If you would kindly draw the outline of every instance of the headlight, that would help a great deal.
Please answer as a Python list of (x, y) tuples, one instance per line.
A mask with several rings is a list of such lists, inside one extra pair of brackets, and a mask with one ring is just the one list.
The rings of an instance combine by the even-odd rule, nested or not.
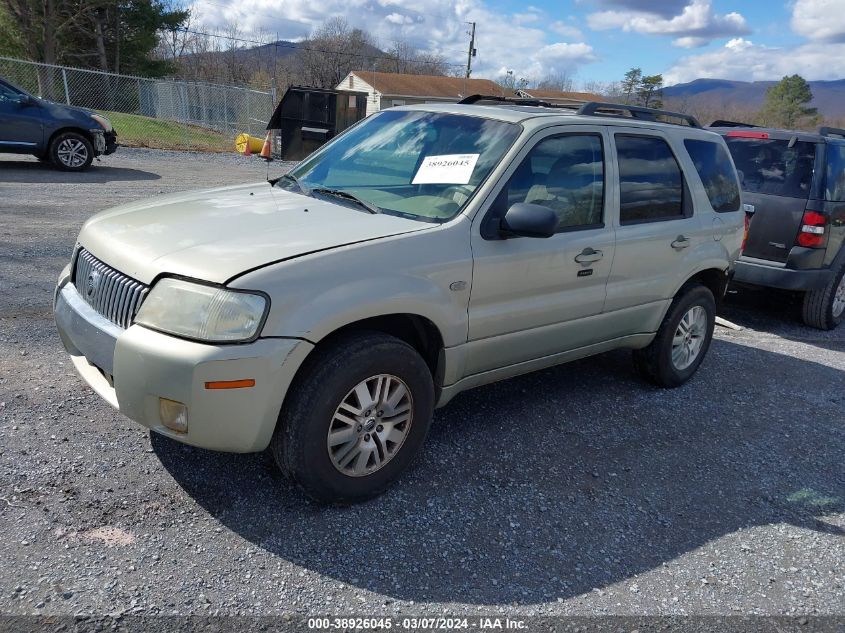
[(112, 131), (112, 125), (109, 119), (101, 115), (97, 114), (91, 114), (92, 119), (96, 122), (106, 131)]
[(249, 340), (256, 336), (265, 314), (268, 302), (263, 295), (228, 290), (220, 287), (200, 284), (172, 278), (165, 278), (155, 284), (135, 317), (135, 322), (153, 329), (193, 339), (211, 342), (233, 342)]

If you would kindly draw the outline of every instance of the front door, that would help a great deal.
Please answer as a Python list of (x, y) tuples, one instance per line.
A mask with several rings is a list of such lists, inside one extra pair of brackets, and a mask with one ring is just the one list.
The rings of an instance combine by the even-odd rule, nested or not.
[(43, 138), (43, 128), (41, 114), (41, 107), (36, 103), (27, 101), (27, 96), (0, 82), (0, 150), (11, 151), (31, 152), (40, 148)]
[[(605, 136), (602, 128), (590, 126), (567, 126), (546, 133), (523, 151), (490, 208), (477, 214), (471, 238), (474, 263), (472, 288), (469, 306), (469, 331), (465, 375), (470, 375), (578, 348), (593, 342), (597, 334), (588, 317), (602, 313), (605, 301), (605, 288), (614, 254), (614, 232), (608, 219), (605, 191)], [(556, 234), (549, 238), (520, 237), (504, 239), (498, 230), (500, 219), (508, 208), (515, 203), (532, 203), (550, 207), (560, 217)]]

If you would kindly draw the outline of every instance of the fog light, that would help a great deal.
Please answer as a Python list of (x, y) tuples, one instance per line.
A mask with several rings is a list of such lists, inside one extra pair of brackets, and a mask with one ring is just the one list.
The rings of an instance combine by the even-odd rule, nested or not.
[(187, 408), (183, 403), (163, 398), (159, 398), (160, 408), (160, 418), (163, 425), (172, 430), (181, 433), (187, 433), (188, 427), (188, 421)]

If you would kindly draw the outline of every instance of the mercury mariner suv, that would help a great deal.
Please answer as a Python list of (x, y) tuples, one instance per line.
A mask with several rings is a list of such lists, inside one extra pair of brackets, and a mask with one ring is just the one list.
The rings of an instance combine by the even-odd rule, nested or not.
[(631, 348), (635, 366), (647, 380), (667, 388), (681, 385), (697, 371), (711, 343), (716, 303), (723, 295), (741, 247), (744, 225), (737, 175), (723, 139), (685, 115), (599, 103), (563, 107), (536, 101), (474, 96), (458, 104), (430, 104), (392, 108), (364, 119), (276, 180), (137, 201), (93, 216), (83, 226), (70, 263), (59, 275), (54, 315), (62, 340), (79, 374), (97, 393), (131, 419), (175, 440), (217, 451), (250, 452), (271, 449), (279, 466), (313, 497), (323, 502), (351, 502), (378, 494), (409, 466), (425, 439), (434, 412), (463, 390), (617, 348)]

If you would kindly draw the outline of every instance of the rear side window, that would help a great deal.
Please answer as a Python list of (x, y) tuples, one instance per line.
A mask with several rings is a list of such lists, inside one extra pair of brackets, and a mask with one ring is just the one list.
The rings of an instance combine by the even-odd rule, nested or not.
[(735, 163), (743, 190), (747, 192), (798, 198), (808, 198), (811, 190), (815, 157), (815, 144), (803, 141), (797, 142), (790, 148), (788, 140), (739, 138), (727, 137), (726, 142)]
[(827, 162), (825, 196), (825, 200), (840, 202), (845, 201), (845, 145), (829, 143), (827, 147)]
[(622, 224), (671, 219), (684, 216), (683, 203), (683, 181), (681, 171), (669, 145), (662, 138), (627, 135), (615, 135), (619, 166), (620, 188), (620, 220)]
[(740, 196), (735, 171), (731, 164), (728, 152), (720, 143), (693, 139), (686, 139), (684, 144), (693, 162), (703, 184), (713, 210), (719, 212), (728, 212), (740, 210)]

